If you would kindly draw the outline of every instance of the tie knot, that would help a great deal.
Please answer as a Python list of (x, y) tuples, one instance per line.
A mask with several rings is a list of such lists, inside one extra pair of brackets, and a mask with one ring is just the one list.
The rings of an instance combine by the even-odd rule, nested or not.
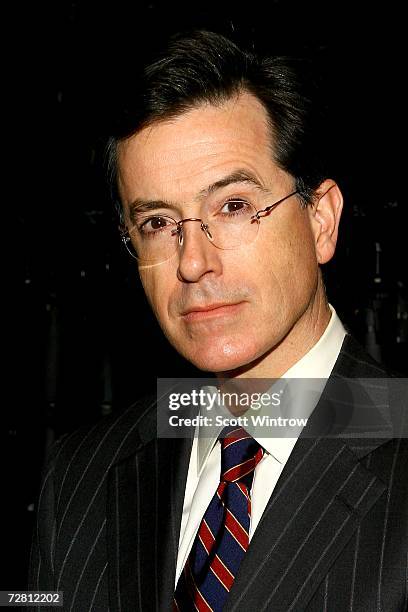
[(254, 470), (257, 464), (263, 456), (263, 449), (255, 439), (242, 427), (234, 427), (230, 426), (223, 429), (220, 435), (221, 441), (221, 480), (225, 482), (231, 482), (242, 481), (250, 488), (252, 481)]

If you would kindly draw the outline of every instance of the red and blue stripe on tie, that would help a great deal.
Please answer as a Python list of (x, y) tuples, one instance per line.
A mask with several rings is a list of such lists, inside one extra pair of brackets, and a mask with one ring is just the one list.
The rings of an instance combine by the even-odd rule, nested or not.
[(204, 515), (187, 561), (178, 582), (174, 599), (174, 610), (180, 612), (217, 612), (222, 610), (244, 555), (249, 545), (249, 532), (251, 512), (250, 494), (255, 467), (263, 455), (263, 449), (244, 429), (230, 426), (223, 429), (220, 435), (221, 441), (221, 472), (220, 483)]

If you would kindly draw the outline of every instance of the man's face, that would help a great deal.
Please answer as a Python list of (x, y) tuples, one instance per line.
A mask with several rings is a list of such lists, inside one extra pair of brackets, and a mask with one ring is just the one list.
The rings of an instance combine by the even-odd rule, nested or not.
[[(317, 287), (318, 269), (310, 209), (302, 209), (296, 197), (291, 197), (262, 219), (255, 242), (230, 250), (217, 249), (206, 237), (198, 223), (188, 222), (183, 226), (184, 236), (183, 244), (171, 259), (158, 265), (140, 269), (140, 275), (147, 297), (167, 338), (181, 354), (200, 369), (215, 372), (231, 371), (266, 357), (279, 344), (290, 341), (290, 332), (299, 322), (309, 307)], [(119, 186), (127, 218), (130, 203), (139, 200), (171, 203), (171, 211), (158, 207), (158, 211), (178, 219), (196, 217), (205, 218), (206, 198), (202, 196), (209, 187), (238, 172), (244, 172), (260, 184), (262, 188), (249, 181), (235, 182), (213, 189), (208, 198), (217, 199), (221, 207), (227, 199), (234, 198), (252, 202), (259, 211), (295, 190), (293, 178), (277, 166), (273, 158), (265, 108), (252, 95), (244, 93), (220, 106), (202, 105), (171, 120), (154, 124), (119, 145)]]

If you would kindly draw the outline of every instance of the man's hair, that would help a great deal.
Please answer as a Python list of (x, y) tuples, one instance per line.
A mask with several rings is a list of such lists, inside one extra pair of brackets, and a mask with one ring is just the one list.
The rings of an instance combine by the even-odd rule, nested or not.
[(261, 57), (254, 53), (242, 50), (226, 37), (212, 32), (199, 30), (187, 35), (178, 35), (172, 39), (165, 52), (157, 59), (145, 67), (119, 117), (106, 149), (106, 160), (109, 179), (117, 205), (117, 144), (133, 135), (146, 126), (173, 118), (203, 104), (220, 105), (243, 92), (249, 92), (261, 102), (267, 112), (271, 137), (271, 153), (278, 166), (293, 176), (303, 206), (313, 201), (314, 191), (328, 175), (328, 147), (320, 135), (324, 129), (322, 107), (315, 98), (317, 88), (311, 75), (310, 64), (304, 60), (285, 57)]

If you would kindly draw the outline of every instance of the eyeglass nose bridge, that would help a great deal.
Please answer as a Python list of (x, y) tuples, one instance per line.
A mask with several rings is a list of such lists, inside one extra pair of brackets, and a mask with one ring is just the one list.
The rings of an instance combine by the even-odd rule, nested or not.
[(176, 223), (176, 228), (172, 231), (172, 235), (178, 234), (178, 243), (180, 247), (183, 243), (183, 224), (189, 221), (200, 222), (200, 228), (211, 242), (213, 242), (213, 237), (209, 229), (209, 225), (205, 223), (199, 218), (186, 218), (181, 220)]

